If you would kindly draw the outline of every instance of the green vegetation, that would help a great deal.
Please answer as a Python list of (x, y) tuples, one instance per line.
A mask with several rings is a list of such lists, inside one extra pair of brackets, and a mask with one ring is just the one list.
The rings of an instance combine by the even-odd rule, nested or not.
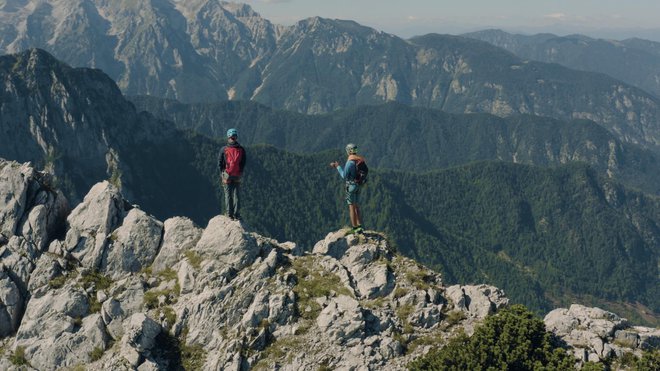
[[(100, 312), (102, 305), (98, 302), (96, 294), (101, 290), (106, 290), (112, 286), (112, 280), (108, 277), (95, 270), (82, 274), (82, 276), (78, 284), (82, 288), (87, 292), (90, 305), (90, 313), (96, 313)], [(92, 291), (88, 291), (91, 287)]]
[(216, 138), (223, 138), (227, 127), (237, 127), (241, 134), (241, 144), (248, 145), (266, 143), (288, 151), (310, 154), (344, 147), (348, 139), (344, 133), (351, 133), (351, 138), (359, 138), (360, 148), (367, 157), (370, 167), (411, 171), (429, 171), (467, 164), (475, 161), (498, 160), (546, 166), (556, 166), (562, 163), (563, 153), (570, 153), (584, 161), (590, 161), (600, 174), (607, 174), (610, 151), (609, 143), (615, 143), (623, 149), (617, 152), (618, 169), (613, 176), (627, 184), (660, 196), (660, 155), (631, 144), (621, 142), (603, 127), (586, 120), (563, 121), (542, 117), (527, 115), (502, 118), (486, 114), (452, 114), (438, 110), (393, 103), (370, 106), (363, 106), (341, 110), (325, 115), (307, 115), (272, 109), (253, 102), (224, 102), (213, 104), (188, 105), (152, 97), (131, 97), (132, 102), (141, 110), (146, 110), (161, 118), (174, 121), (179, 128), (184, 128)]
[(29, 363), (25, 357), (25, 348), (21, 346), (17, 346), (13, 353), (9, 358), (10, 362), (14, 365), (16, 366), (20, 366), (29, 365)]
[(188, 259), (189, 264), (195, 269), (199, 269), (203, 260), (201, 256), (196, 252), (192, 250), (187, 250), (184, 252), (184, 256)]
[(315, 298), (332, 296), (332, 294), (353, 296), (349, 289), (343, 285), (339, 277), (333, 273), (324, 270), (317, 266), (313, 266), (314, 262), (314, 257), (301, 257), (293, 261), (292, 268), (296, 270), (297, 282), (293, 290), (297, 297), (296, 304), (301, 317), (306, 320), (312, 320), (316, 318), (322, 309), (320, 305), (314, 300)]
[(546, 331), (543, 321), (521, 305), (514, 305), (486, 319), (482, 325), (476, 329), (473, 336), (460, 335), (450, 340), (446, 346), (433, 350), (426, 355), (416, 360), (409, 365), (411, 370), (484, 370), (489, 369), (512, 370), (574, 370), (575, 359), (563, 349), (556, 345), (550, 333)]
[(176, 370), (202, 370), (207, 357), (207, 353), (201, 345), (197, 344), (186, 345), (185, 340), (188, 333), (188, 329), (186, 326), (178, 337), (174, 337), (167, 331), (161, 331), (156, 338), (156, 346), (153, 351), (154, 355), (162, 359), (167, 359), (169, 364), (169, 369)]
[(67, 276), (65, 275), (61, 275), (49, 280), (48, 286), (52, 289), (58, 289), (64, 286), (67, 280)]
[(170, 268), (166, 268), (158, 273), (158, 277), (163, 281), (179, 280), (178, 279), (177, 272)]
[(161, 313), (164, 315), (165, 319), (170, 327), (174, 325), (176, 321), (176, 314), (174, 310), (171, 306), (166, 306), (161, 309)]
[(169, 305), (177, 303), (178, 291), (175, 289), (167, 289), (165, 290), (150, 290), (144, 293), (143, 304), (147, 309), (155, 309), (159, 307), (159, 297), (164, 296), (165, 298), (165, 305)]
[(290, 362), (296, 353), (304, 351), (306, 345), (301, 337), (289, 337), (278, 339), (267, 346), (261, 353), (261, 358), (254, 367), (254, 370), (272, 370), (271, 363), (279, 360), (283, 360), (286, 362)]
[(95, 362), (99, 360), (103, 357), (104, 352), (105, 352), (103, 348), (99, 347), (95, 347), (89, 354), (90, 360), (91, 362)]

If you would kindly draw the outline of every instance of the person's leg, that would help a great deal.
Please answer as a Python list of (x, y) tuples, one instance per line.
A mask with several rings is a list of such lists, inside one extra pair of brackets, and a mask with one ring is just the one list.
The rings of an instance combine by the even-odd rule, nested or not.
[(349, 204), (349, 213), (351, 224), (351, 226), (355, 228), (358, 224), (356, 224), (357, 222), (356, 218), (355, 205), (353, 204)]
[(233, 206), (233, 200), (232, 183), (223, 183), (223, 187), (225, 196), (225, 206), (226, 210), (225, 215), (231, 218), (233, 218), (234, 214)]
[(353, 206), (355, 211), (355, 214), (356, 226), (362, 226), (362, 221), (360, 208), (358, 204), (354, 204)]
[(234, 206), (233, 204), (234, 216), (236, 218), (240, 218), (241, 216), (239, 211), (240, 201), (239, 195), (240, 191), (240, 183), (233, 183), (234, 187), (233, 194), (233, 198)]

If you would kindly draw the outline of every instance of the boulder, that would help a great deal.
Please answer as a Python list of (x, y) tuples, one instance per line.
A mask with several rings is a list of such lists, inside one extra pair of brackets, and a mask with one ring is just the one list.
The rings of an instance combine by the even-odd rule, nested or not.
[(200, 239), (193, 250), (197, 253), (204, 259), (210, 260), (214, 265), (228, 267), (239, 270), (244, 268), (253, 263), (260, 251), (260, 247), (254, 237), (243, 229), (241, 225), (224, 216), (217, 216), (210, 220)]
[(121, 224), (126, 211), (125, 203), (118, 189), (108, 182), (104, 181), (93, 186), (82, 202), (72, 212), (67, 219), (69, 226), (65, 241), (65, 247), (83, 266), (95, 269), (99, 268), (107, 243), (106, 239), (115, 228)]
[(471, 316), (477, 318), (482, 319), (493, 313), (502, 307), (508, 305), (508, 300), (503, 291), (495, 287), (487, 285), (465, 286), (455, 285), (447, 288), (446, 293), (448, 297), (452, 300), (456, 308), (461, 310)]
[(321, 331), (338, 344), (342, 344), (354, 337), (362, 337), (364, 334), (365, 324), (364, 317), (357, 300), (345, 295), (340, 295), (331, 299), (327, 306), (323, 309), (317, 318), (316, 322)]
[(0, 339), (14, 333), (18, 328), (23, 310), (23, 299), (18, 288), (11, 278), (6, 273), (0, 269)]
[(375, 244), (359, 244), (351, 247), (345, 252), (340, 261), (349, 271), (355, 282), (358, 295), (362, 298), (371, 299), (380, 296), (384, 296), (393, 290), (393, 276), (387, 265), (387, 260), (383, 258), (382, 261), (377, 261), (385, 254)]
[(114, 279), (118, 279), (126, 273), (133, 273), (138, 272), (144, 268), (150, 266), (157, 254), (159, 249), (163, 228), (163, 224), (139, 209), (131, 209), (124, 219), (122, 225), (113, 232), (110, 238), (111, 242), (107, 248), (101, 262), (100, 270)]
[(0, 233), (7, 238), (16, 235), (18, 224), (27, 210), (27, 201), (30, 182), (35, 177), (35, 172), (29, 163), (21, 164), (11, 161), (0, 159)]
[(327, 235), (324, 240), (320, 241), (316, 243), (313, 249), (313, 253), (323, 255), (328, 255), (334, 258), (339, 260), (345, 254), (349, 247), (345, 231), (339, 230), (341, 231), (332, 232)]
[(199, 240), (202, 234), (202, 229), (198, 228), (190, 219), (181, 217), (169, 218), (164, 223), (164, 229), (163, 242), (159, 252), (154, 261), (152, 267), (153, 273), (158, 273), (168, 268), (172, 268), (175, 264), (179, 262), (184, 251), (192, 249)]

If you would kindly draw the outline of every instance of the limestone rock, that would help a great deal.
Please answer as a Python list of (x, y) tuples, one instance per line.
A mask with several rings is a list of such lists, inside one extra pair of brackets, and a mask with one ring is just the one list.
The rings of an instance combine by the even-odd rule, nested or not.
[(239, 270), (246, 267), (254, 261), (260, 250), (255, 239), (240, 226), (240, 224), (224, 216), (218, 216), (210, 220), (199, 241), (193, 250), (198, 253), (205, 259), (213, 261), (215, 265), (232, 267)]
[(125, 217), (121, 226), (113, 231), (110, 238), (111, 242), (107, 248), (101, 263), (100, 271), (105, 273), (116, 279), (128, 272), (138, 272), (152, 263), (158, 252), (163, 228), (163, 224), (148, 215), (143, 211), (139, 209), (132, 209)]
[(18, 225), (26, 210), (28, 194), (28, 190), (30, 185), (30, 180), (34, 178), (34, 170), (29, 163), (23, 164), (19, 164), (15, 162), (0, 159), (0, 190), (0, 233), (8, 238), (16, 234)]
[(125, 335), (121, 341), (127, 343), (141, 353), (152, 349), (155, 345), (155, 338), (161, 331), (161, 326), (156, 322), (142, 313), (136, 313), (126, 320), (124, 324)]
[(349, 248), (348, 243), (345, 237), (346, 233), (340, 230), (341, 231), (332, 232), (327, 235), (324, 240), (317, 242), (314, 247), (312, 251), (316, 254), (324, 255), (328, 255), (336, 259), (341, 259), (341, 258)]
[(498, 309), (508, 304), (508, 299), (501, 290), (495, 287), (486, 285), (466, 286), (455, 285), (447, 288), (447, 294), (457, 308), (474, 317), (482, 319), (493, 313)]
[(159, 252), (154, 261), (152, 267), (153, 272), (157, 273), (172, 267), (180, 261), (182, 253), (187, 250), (193, 248), (201, 236), (202, 230), (196, 226), (190, 219), (181, 217), (167, 219), (164, 223), (164, 229), (163, 242)]
[(364, 318), (359, 306), (357, 300), (345, 295), (341, 295), (331, 299), (330, 303), (325, 307), (317, 318), (316, 322), (320, 329), (330, 337), (339, 343), (344, 343), (351, 338), (362, 336), (365, 327)]
[(574, 304), (567, 308), (559, 308), (550, 312), (545, 316), (544, 321), (547, 329), (553, 332), (573, 348), (583, 361), (595, 361), (604, 360), (613, 356), (621, 357), (627, 353), (633, 353), (637, 349), (656, 349), (660, 347), (660, 341), (653, 344), (653, 340), (645, 343), (646, 339), (652, 339), (655, 332), (656, 342), (660, 334), (660, 330), (641, 327), (631, 327), (626, 319), (622, 318), (615, 314), (598, 308), (593, 308)]
[(351, 246), (341, 258), (341, 263), (347, 267), (356, 283), (357, 287), (357, 293), (362, 297), (370, 299), (379, 296), (387, 295), (393, 288), (393, 277), (386, 264), (387, 260), (378, 261), (385, 252), (380, 249), (377, 245), (371, 244)]
[(16, 284), (13, 281), (4, 271), (0, 270), (0, 339), (11, 334), (18, 329), (18, 327), (23, 309), (23, 299)]
[(118, 189), (108, 182), (104, 181), (95, 185), (84, 198), (83, 202), (74, 209), (67, 219), (69, 225), (69, 229), (66, 235), (65, 245), (67, 250), (87, 268), (99, 268), (107, 243), (106, 239), (115, 228), (121, 224), (125, 214), (125, 204)]

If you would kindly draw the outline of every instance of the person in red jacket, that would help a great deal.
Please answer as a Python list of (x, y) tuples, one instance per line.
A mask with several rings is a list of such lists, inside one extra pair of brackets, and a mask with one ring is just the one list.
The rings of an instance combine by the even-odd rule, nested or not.
[(241, 176), (242, 176), (246, 160), (246, 156), (244, 148), (237, 142), (238, 132), (235, 128), (227, 130), (228, 143), (221, 150), (219, 156), (218, 164), (221, 174), (225, 198), (226, 216), (233, 220), (240, 220), (241, 216), (239, 211), (240, 203), (239, 195)]

